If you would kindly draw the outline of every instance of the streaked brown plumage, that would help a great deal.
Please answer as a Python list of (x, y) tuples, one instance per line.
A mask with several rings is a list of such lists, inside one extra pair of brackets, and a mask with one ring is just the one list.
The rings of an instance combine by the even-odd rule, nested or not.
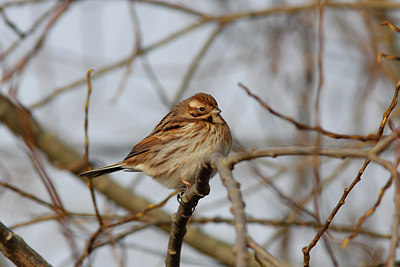
[(123, 161), (82, 173), (81, 176), (89, 178), (94, 178), (102, 175), (121, 170), (130, 171), (140, 171), (152, 177), (160, 183), (169, 188), (180, 188), (184, 186), (183, 180), (193, 184), (199, 171), (201, 165), (205, 157), (214, 152), (218, 152), (224, 155), (228, 154), (231, 148), (232, 139), (229, 127), (220, 115), (217, 102), (211, 95), (203, 93), (199, 93), (179, 103), (160, 121), (151, 134), (137, 144)]

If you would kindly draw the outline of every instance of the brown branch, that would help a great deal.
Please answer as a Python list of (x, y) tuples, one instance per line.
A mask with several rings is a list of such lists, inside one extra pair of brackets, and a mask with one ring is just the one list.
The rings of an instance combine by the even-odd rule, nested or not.
[(156, 91), (159, 97), (161, 102), (168, 108), (172, 106), (170, 101), (166, 93), (167, 90), (163, 87), (156, 74), (146, 54), (144, 54), (140, 57), (144, 72), (149, 80), (150, 83), (152, 84)]
[(0, 181), (0, 186), (11, 190), (23, 197), (27, 198), (31, 200), (52, 210), (59, 209), (60, 207), (51, 203), (45, 201), (39, 198), (32, 194), (22, 190), (23, 189), (17, 188), (17, 187), (2, 181)]
[[(398, 135), (395, 142), (395, 156), (396, 160), (393, 167), (394, 171), (391, 178), (395, 179), (394, 180), (394, 208), (395, 208), (393, 217), (392, 222), (392, 233), (390, 245), (389, 252), (386, 262), (386, 266), (394, 266), (396, 259), (396, 250), (399, 245), (399, 236), (400, 214), (400, 185), (398, 169), (400, 162), (400, 145)], [(389, 121), (391, 129), (395, 132), (399, 131), (394, 126), (392, 121)]]
[(200, 12), (193, 9), (188, 8), (182, 5), (171, 3), (161, 1), (153, 0), (129, 0), (133, 2), (134, 1), (152, 5), (165, 7), (175, 11), (178, 11), (183, 12), (188, 14), (197, 16), (201, 18), (205, 18), (209, 17), (205, 14)]
[(8, 2), (3, 2), (0, 6), (0, 8), (5, 8), (18, 6), (34, 4), (39, 4), (45, 2), (54, 1), (52, 0), (12, 0)]
[[(97, 242), (92, 246), (92, 250), (102, 247), (109, 244), (113, 243), (113, 244), (121, 240), (131, 234), (147, 228), (151, 226), (154, 226), (160, 223), (157, 221), (150, 221), (148, 222), (144, 222), (143, 224), (131, 227), (129, 230), (125, 231), (114, 236), (108, 240), (106, 241)], [(170, 224), (170, 221), (168, 221), (168, 224)]]
[(345, 249), (348, 243), (359, 234), (362, 225), (365, 220), (374, 213), (380, 204), (385, 192), (386, 192), (388, 188), (392, 185), (393, 178), (392, 175), (386, 184), (385, 184), (383, 188), (380, 189), (378, 196), (378, 198), (372, 208), (370, 208), (367, 212), (366, 211), (362, 217), (360, 217), (352, 234), (345, 238), (343, 242), (342, 243), (342, 249)]
[(29, 267), (42, 266), (52, 266), (48, 263), (35, 251), (18, 235), (13, 232), (0, 222), (0, 250), (4, 256), (11, 260), (16, 266), (25, 266)]
[(216, 168), (219, 174), (223, 184), (228, 190), (228, 197), (232, 204), (231, 211), (234, 216), (234, 225), (236, 232), (236, 243), (235, 247), (236, 259), (236, 267), (244, 267), (249, 265), (249, 260), (250, 256), (247, 250), (247, 240), (246, 219), (246, 215), (244, 209), (245, 204), (243, 201), (242, 196), (240, 190), (240, 184), (233, 178), (232, 174), (233, 164), (224, 158), (219, 154), (214, 154), (210, 156), (211, 162)]
[[(163, 200), (156, 204), (149, 204), (146, 208), (139, 212), (123, 218), (117, 222), (105, 225), (106, 226), (103, 226), (108, 228), (118, 226), (129, 222), (138, 220), (144, 217), (145, 217), (146, 214), (155, 209), (163, 207), (168, 201), (170, 199), (178, 193), (178, 190), (176, 190), (171, 193), (164, 199)], [(170, 222), (170, 220), (167, 221)]]
[[(252, 165), (252, 169), (256, 175), (262, 179), (279, 197), (284, 203), (287, 203), (287, 206), (292, 209), (299, 212), (303, 212), (303, 213), (308, 215), (313, 218), (317, 221), (319, 221), (317, 217), (314, 213), (310, 211), (306, 208), (299, 205), (293, 200), (289, 197), (287, 196), (276, 186), (274, 184), (269, 178), (262, 174), (260, 170), (254, 165), (253, 167)], [(319, 189), (318, 192), (320, 192)]]
[[(176, 190), (158, 204), (149, 204), (144, 210), (121, 219), (118, 222), (105, 224), (104, 223), (100, 224), (98, 230), (93, 233), (86, 243), (85, 249), (84, 253), (80, 256), (78, 260), (75, 264), (75, 266), (80, 266), (85, 258), (89, 257), (90, 254), (97, 248), (102, 247), (97, 245), (97, 241), (101, 235), (105, 230), (105, 229), (114, 227), (122, 225), (132, 221), (139, 220), (145, 216), (148, 213), (153, 210), (164, 206), (167, 202), (172, 196), (176, 195), (177, 191)], [(96, 217), (100, 216), (96, 214)]]
[[(372, 160), (381, 165), (389, 171), (393, 177), (398, 177), (397, 169), (394, 169), (390, 162), (381, 159), (377, 159), (376, 155), (382, 152), (388, 145), (392, 141), (397, 138), (397, 130), (393, 130), (395, 131), (389, 136), (384, 138), (378, 143), (379, 139), (372, 142), (372, 147), (370, 150), (369, 157), (364, 161), (363, 165), (359, 171), (358, 171), (357, 175), (349, 187), (345, 188), (343, 193), (339, 201), (335, 207), (331, 212), (324, 225), (318, 232), (308, 246), (303, 247), (302, 251), (304, 255), (304, 266), (308, 266), (310, 258), (309, 253), (319, 240), (321, 236), (325, 233), (333, 219), (339, 210), (344, 204), (347, 197), (351, 191), (361, 179), (361, 177), (369, 164)], [(388, 121), (390, 114), (397, 104), (400, 87), (400, 81), (396, 84), (396, 88), (391, 103), (384, 113), (381, 121), (380, 126), (377, 132), (377, 136), (381, 137), (383, 133), (385, 127)]]
[(209, 186), (209, 180), (212, 170), (212, 169), (208, 164), (203, 166), (196, 180), (195, 184), (186, 191), (181, 198), (180, 204), (178, 210), (172, 217), (172, 221), (170, 234), (168, 246), (167, 255), (165, 261), (166, 267), (180, 267), (180, 255), (183, 239), (186, 233), (186, 226), (189, 219), (192, 215), (197, 204), (199, 200), (209, 194), (210, 189)]
[[(199, 22), (189, 25), (169, 35), (137, 52), (138, 56), (149, 52), (154, 49), (159, 48), (168, 43), (206, 24), (214, 22), (221, 23), (230, 23), (240, 19), (257, 18), (261, 18), (273, 14), (277, 14), (281, 13), (286, 14), (294, 13), (308, 10), (312, 10), (316, 8), (316, 4), (310, 4), (295, 6), (285, 6), (277, 7), (256, 11), (247, 11), (217, 16), (207, 16), (200, 12), (178, 5), (170, 4), (157, 1), (146, 1), (144, 0), (140, 2), (145, 2), (148, 4), (162, 5), (196, 15), (203, 18)], [(375, 2), (340, 3), (327, 2), (324, 7), (336, 8), (359, 9), (400, 9), (400, 4), (387, 2), (380, 2)], [(32, 105), (31, 108), (37, 108), (48, 103), (53, 99), (61, 94), (84, 84), (86, 80), (85, 78), (80, 78), (66, 85), (56, 89), (51, 93)], [(102, 68), (97, 70), (97, 75), (94, 75), (93, 78), (99, 77), (104, 74), (122, 67), (126, 65), (130, 58), (125, 58)], [(3, 5), (2, 7), (8, 6), (14, 4), (11, 2)], [(374, 137), (364, 137), (368, 140)], [(22, 3), (26, 3), (26, 1), (21, 1)]]
[(53, 6), (47, 10), (38, 18), (33, 23), (30, 28), (23, 33), (24, 34), (22, 38), (16, 40), (10, 45), (1, 53), (0, 54), (0, 61), (4, 59), (6, 57), (19, 46), (22, 41), (24, 40), (39, 28), (39, 26), (57, 7), (58, 6)]
[(113, 102), (117, 102), (125, 87), (129, 77), (132, 72), (133, 68), (133, 64), (135, 60), (141, 52), (142, 48), (142, 36), (140, 23), (139, 18), (137, 14), (135, 5), (135, 1), (131, 1), (133, 2), (129, 5), (129, 10), (132, 23), (134, 31), (133, 33), (134, 39), (134, 46), (130, 56), (128, 57), (125, 70), (114, 95), (111, 100)]
[(220, 23), (216, 29), (212, 32), (203, 45), (199, 51), (193, 59), (186, 72), (182, 80), (182, 83), (178, 89), (173, 101), (172, 102), (172, 106), (176, 105), (181, 99), (183, 94), (189, 85), (189, 84), (200, 64), (200, 62), (204, 56), (211, 46), (211, 45), (218, 35), (219, 35), (226, 25), (224, 23)]
[(301, 123), (297, 121), (293, 118), (289, 116), (284, 115), (275, 110), (262, 100), (256, 95), (251, 92), (250, 89), (241, 83), (238, 85), (245, 90), (247, 94), (255, 99), (260, 105), (266, 109), (272, 114), (276, 116), (293, 124), (297, 129), (307, 131), (314, 131), (331, 138), (340, 139), (350, 139), (364, 141), (368, 141), (375, 140), (379, 137), (376, 135), (371, 134), (366, 136), (360, 135), (352, 135), (340, 134), (328, 131), (319, 126), (311, 126)]
[(391, 30), (396, 32), (400, 32), (400, 28), (396, 27), (392, 22), (388, 21), (384, 21), (380, 24), (383, 25), (388, 26)]
[(240, 267), (249, 266), (250, 260), (250, 256), (247, 250), (247, 242), (246, 219), (244, 208), (244, 203), (239, 188), (239, 183), (235, 181), (230, 170), (233, 166), (231, 163), (225, 162), (223, 157), (219, 154), (212, 154), (208, 158), (199, 175), (194, 186), (187, 190), (183, 196), (178, 211), (172, 216), (172, 223), (167, 255), (165, 262), (167, 267), (178, 267), (180, 263), (180, 254), (183, 237), (185, 236), (187, 223), (197, 205), (198, 201), (209, 193), (209, 177), (212, 171), (214, 165), (221, 177), (222, 182), (228, 191), (228, 197), (232, 203), (231, 211), (234, 216), (234, 226), (236, 230), (236, 244), (235, 248), (236, 260), (235, 266)]
[(8, 80), (17, 73), (21, 73), (27, 64), (39, 51), (47, 37), (50, 31), (61, 16), (68, 8), (72, 2), (72, 0), (62, 1), (55, 10), (53, 15), (50, 19), (48, 23), (32, 49), (32, 50), (28, 52), (26, 56), (25, 56), (20, 60), (18, 62), (12, 69), (4, 73), (1, 79), (1, 82), (4, 82)]
[[(87, 72), (87, 80), (88, 88), (87, 97), (85, 103), (85, 109), (84, 107), (85, 113), (84, 125), (85, 139), (85, 151), (83, 156), (83, 160), (85, 165), (87, 169), (91, 169), (89, 162), (89, 146), (88, 125), (89, 121), (88, 118), (89, 106), (89, 102), (92, 91), (91, 78), (91, 73), (95, 70), (91, 69)], [(93, 185), (92, 179), (87, 179), (87, 184), (90, 190), (91, 197), (100, 228), (102, 227), (104, 223), (99, 211), (97, 204), (97, 202), (94, 190)]]
[(268, 262), (268, 266), (273, 267), (282, 267), (286, 266), (275, 257), (263, 248), (258, 244), (250, 237), (248, 235), (247, 240), (248, 246), (253, 249), (256, 253), (260, 255)]
[[(147, 53), (157, 48), (159, 48), (195, 29), (196, 29), (206, 23), (205, 21), (200, 21), (185, 27), (181, 29), (142, 49), (137, 52), (137, 56)], [(87, 78), (85, 77), (74, 81), (66, 85), (56, 89), (51, 93), (32, 105), (31, 107), (32, 109), (40, 107), (51, 102), (55, 98), (61, 94), (69, 91), (81, 85), (85, 84)], [(97, 70), (92, 77), (93, 80), (109, 72), (125, 66), (129, 61), (131, 57), (128, 57), (113, 63)]]
[[(267, 219), (247, 218), (247, 224), (255, 224), (268, 225), (274, 227), (286, 227), (291, 226), (304, 227), (308, 227), (317, 229), (322, 227), (323, 225), (314, 221), (302, 221), (291, 219), (278, 220), (272, 219)], [(203, 217), (199, 217), (194, 219), (189, 222), (192, 223), (199, 223), (203, 224), (210, 223), (225, 223), (232, 224), (235, 222), (231, 219), (218, 217), (208, 218)], [(379, 233), (365, 229), (361, 228), (358, 233), (374, 238), (385, 239), (390, 239), (392, 235)], [(347, 233), (355, 231), (355, 226), (337, 225), (331, 224), (329, 227), (330, 231), (333, 231), (341, 233)]]
[(400, 56), (397, 56), (389, 55), (385, 53), (379, 53), (377, 57), (377, 61), (380, 62), (382, 61), (382, 57), (383, 57), (388, 60), (398, 60), (396, 61), (400, 60)]
[(3, 20), (6, 25), (13, 30), (15, 34), (22, 38), (25, 36), (24, 32), (18, 28), (18, 27), (15, 23), (11, 21), (3, 9), (4, 8), (0, 8), (0, 16)]

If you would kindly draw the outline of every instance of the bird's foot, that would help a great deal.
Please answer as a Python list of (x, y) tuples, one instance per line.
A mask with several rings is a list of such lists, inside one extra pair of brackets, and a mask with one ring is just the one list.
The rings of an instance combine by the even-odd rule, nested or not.
[(182, 186), (181, 190), (177, 195), (177, 199), (179, 204), (181, 204), (181, 200), (185, 192), (191, 187), (192, 187), (192, 184), (186, 180), (183, 179), (181, 180), (184, 185)]

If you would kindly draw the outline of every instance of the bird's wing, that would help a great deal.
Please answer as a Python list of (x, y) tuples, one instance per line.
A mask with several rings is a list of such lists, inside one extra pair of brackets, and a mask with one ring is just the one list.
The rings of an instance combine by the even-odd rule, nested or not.
[(170, 117), (167, 119), (163, 119), (156, 127), (151, 134), (144, 139), (135, 146), (133, 148), (131, 152), (127, 156), (124, 160), (128, 159), (143, 153), (147, 152), (152, 149), (154, 150), (161, 149), (165, 143), (169, 143), (172, 139), (176, 139), (180, 137), (180, 132), (182, 128), (192, 122), (192, 120), (186, 118), (174, 117)]
[(136, 145), (135, 145), (131, 151), (126, 157), (124, 160), (131, 158), (140, 154), (144, 153), (148, 151), (153, 147), (159, 144), (161, 139), (153, 135), (150, 135), (144, 139)]
[(161, 120), (160, 122), (155, 128), (152, 133), (152, 135), (163, 135), (174, 134), (176, 133), (185, 126), (191, 123), (193, 123), (193, 119), (175, 116), (176, 117), (169, 117), (171, 118)]

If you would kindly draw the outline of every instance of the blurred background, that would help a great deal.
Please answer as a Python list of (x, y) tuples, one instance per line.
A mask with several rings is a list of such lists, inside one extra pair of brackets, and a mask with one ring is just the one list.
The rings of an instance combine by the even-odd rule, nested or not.
[[(399, 75), (398, 62), (384, 58), (378, 63), (378, 53), (399, 56), (399, 34), (381, 23), (387, 20), (400, 27), (400, 3), (396, 1), (282, 1), (270, 0), (228, 1), (224, 0), (182, 1), (106, 1), (0, 0), (0, 71), (1, 75), (0, 132), (0, 221), (12, 229), (54, 266), (73, 266), (84, 251), (86, 242), (98, 228), (89, 188), (74, 173), (77, 166), (61, 164), (40, 148), (32, 148), (5, 122), (4, 98), (27, 109), (46, 134), (50, 134), (80, 156), (84, 153), (84, 109), (87, 93), (86, 72), (93, 68), (92, 81), (93, 89), (89, 109), (89, 159), (96, 166), (114, 163), (124, 158), (135, 144), (145, 137), (174, 104), (198, 92), (210, 93), (216, 98), (235, 139), (234, 151), (270, 147), (318, 145), (339, 148), (369, 148), (371, 143), (346, 138), (338, 139), (320, 136), (314, 131), (301, 131), (289, 122), (270, 113), (237, 84), (242, 83), (278, 112), (309, 126), (319, 125), (324, 129), (338, 134), (365, 135), (377, 132), (384, 113), (391, 103)], [(247, 229), (250, 236), (272, 254), (289, 266), (300, 266), (303, 262), (302, 248), (308, 245), (339, 201), (344, 189), (352, 183), (364, 160), (320, 158), (317, 166), (313, 157), (306, 156), (257, 159), (235, 165), (234, 177), (240, 183), (248, 219)], [(331, 227), (310, 253), (312, 266), (375, 266), (386, 261), (389, 251), (394, 211), (394, 186), (388, 188), (376, 210), (362, 225), (363, 231), (342, 250), (341, 244), (354, 230), (358, 219), (376, 204), (380, 191), (389, 180), (390, 174), (380, 166), (370, 164), (332, 222)], [(163, 266), (169, 235), (154, 224), (147, 225), (139, 219), (108, 230), (99, 240), (112, 243), (92, 251), (89, 259), (82, 263), (86, 266)], [(191, 227), (202, 230), (210, 238), (234, 245), (235, 235), (227, 192), (217, 175), (211, 182), (211, 193), (198, 203)], [(172, 192), (142, 174), (116, 173), (111, 176), (114, 182), (152, 203), (159, 203)], [(185, 243), (182, 252), (182, 266), (221, 266), (227, 263)], [(98, 191), (96, 195), (100, 212), (115, 220), (130, 213), (108, 195)], [(54, 209), (21, 195), (21, 190), (54, 205), (55, 191), (69, 216), (61, 220)], [(179, 205), (173, 196), (160, 210), (171, 215)], [(114, 237), (134, 227), (142, 227), (118, 241)], [(390, 117), (397, 124), (400, 112), (395, 108)], [(12, 266), (11, 262), (0, 255), (0, 266)], [(388, 150), (383, 157), (394, 161), (394, 150)], [(49, 194), (48, 182), (55, 187)], [(10, 185), (17, 187), (17, 192), (10, 189)]]

